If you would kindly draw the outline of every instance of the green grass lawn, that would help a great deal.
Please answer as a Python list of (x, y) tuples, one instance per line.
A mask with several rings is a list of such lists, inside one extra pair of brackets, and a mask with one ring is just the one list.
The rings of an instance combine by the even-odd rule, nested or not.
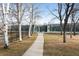
[(77, 35), (78, 36), (73, 36), (72, 40), (71, 38), (70, 40), (69, 35), (67, 35), (66, 40), (68, 42), (64, 43), (63, 42), (62, 36), (63, 38), (63, 36), (55, 34), (44, 34), (44, 40), (45, 38), (44, 43), (44, 56), (79, 56), (79, 36)]
[(35, 40), (37, 36), (37, 34), (32, 34), (34, 35), (30, 38), (29, 38), (26, 36), (24, 37), (22, 42), (19, 42), (19, 40), (9, 43), (10, 45), (8, 49), (4, 49), (2, 43), (0, 43), (0, 56), (19, 56), (23, 55), (26, 50), (30, 47)]

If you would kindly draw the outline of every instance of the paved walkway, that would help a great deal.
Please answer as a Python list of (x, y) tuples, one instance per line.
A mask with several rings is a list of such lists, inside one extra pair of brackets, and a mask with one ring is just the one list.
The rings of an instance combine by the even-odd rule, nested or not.
[(35, 41), (29, 49), (25, 52), (23, 56), (43, 56), (43, 48), (44, 42), (43, 33), (38, 33), (37, 39)]

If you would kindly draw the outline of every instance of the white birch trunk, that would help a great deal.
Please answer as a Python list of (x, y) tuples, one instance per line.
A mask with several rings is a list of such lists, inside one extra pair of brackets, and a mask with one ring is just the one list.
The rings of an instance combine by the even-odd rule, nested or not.
[(27, 36), (31, 37), (31, 33), (32, 25), (30, 22), (29, 29), (29, 35)]
[(5, 23), (3, 34), (4, 34), (4, 48), (7, 48), (9, 46), (8, 35), (8, 27)]
[(32, 28), (33, 16), (33, 7), (31, 3), (30, 8), (30, 19), (29, 30), (28, 36), (31, 37), (31, 32)]
[(19, 23), (19, 40), (22, 41), (22, 35), (21, 31), (22, 33), (21, 28), (21, 7), (19, 2), (19, 11), (18, 16), (19, 14), (19, 21), (18, 19)]
[(6, 5), (4, 3), (3, 5), (3, 10), (4, 16), (3, 14), (4, 18), (3, 17), (4, 26), (3, 31), (4, 37), (3, 42), (4, 40), (4, 48), (8, 48), (9, 44), (8, 37), (8, 26), (6, 22), (6, 21), (8, 18), (9, 5), (8, 3), (7, 6), (7, 8), (5, 8)]
[(22, 41), (22, 37), (21, 28), (21, 24), (19, 24), (19, 40)]

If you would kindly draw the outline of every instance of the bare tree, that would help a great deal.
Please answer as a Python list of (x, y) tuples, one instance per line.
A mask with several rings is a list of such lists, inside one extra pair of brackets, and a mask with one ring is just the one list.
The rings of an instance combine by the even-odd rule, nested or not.
[(40, 5), (36, 6), (38, 5), (34, 5), (34, 9), (33, 7), (34, 11), (33, 16), (34, 21), (33, 22), (34, 27), (33, 28), (33, 32), (35, 32), (35, 29), (37, 21), (43, 17), (40, 15), (42, 11), (40, 10), (38, 6)]
[(72, 21), (74, 18), (72, 13), (71, 18), (71, 22), (70, 33), (70, 38), (72, 38), (72, 34), (73, 26), (73, 21)]
[(76, 33), (75, 34), (76, 30), (76, 26), (79, 20), (79, 18), (74, 19), (76, 18), (74, 18), (75, 16), (76, 15), (72, 15), (73, 20), (72, 18), (73, 26), (73, 33), (75, 37)]
[(22, 3), (18, 3), (14, 4), (16, 7), (15, 11), (14, 9), (12, 9), (13, 13), (12, 13), (16, 19), (18, 24), (18, 29), (19, 33), (18, 31), (19, 36), (19, 40), (22, 41), (22, 37), (21, 28), (21, 23), (23, 19), (24, 11), (25, 13), (25, 8), (24, 8)]
[(71, 14), (73, 9), (74, 9), (74, 5), (76, 4), (72, 3), (66, 3), (65, 6), (65, 15), (64, 19), (63, 32), (63, 43), (67, 42), (66, 41), (66, 28), (68, 20)]
[(31, 37), (32, 32), (32, 28), (33, 24), (35, 29), (35, 25), (34, 24), (36, 23), (36, 19), (41, 17), (40, 14), (40, 12), (37, 5), (36, 7), (36, 4), (29, 4), (29, 14), (30, 12), (29, 19), (30, 17), (29, 29), (28, 36)]
[(9, 44), (8, 37), (8, 25), (6, 21), (6, 20), (10, 18), (8, 18), (9, 8), (9, 4), (7, 4), (3, 3), (2, 5), (3, 9), (2, 7), (3, 17), (3, 25), (4, 23), (3, 29), (4, 41), (4, 48), (8, 48)]
[(78, 14), (79, 9), (78, 6), (79, 8), (78, 4), (75, 4), (73, 11), (72, 9), (71, 20), (71, 31), (70, 38), (72, 38), (72, 30), (75, 37), (76, 32), (75, 34), (76, 30), (76, 26), (79, 20), (79, 18), (77, 14)]
[(32, 31), (31, 33), (32, 28), (33, 18), (33, 4), (30, 4), (30, 9), (29, 10), (30, 14), (30, 18), (29, 29), (28, 36), (31, 37), (31, 35)]
[[(67, 3), (63, 4), (65, 3), (61, 4), (63, 3), (58, 3), (58, 15), (60, 16), (55, 15), (48, 7), (49, 12), (58, 19), (60, 20), (61, 32), (63, 29), (63, 43), (67, 42), (66, 41), (66, 28), (68, 20), (74, 9), (74, 5), (76, 4), (72, 3)], [(62, 25), (62, 21), (64, 21), (63, 26)], [(62, 35), (62, 32), (61, 33)]]
[(52, 15), (56, 17), (55, 18), (59, 20), (60, 22), (61, 34), (62, 36), (63, 28), (63, 24), (62, 24), (64, 13), (61, 12), (63, 11), (62, 8), (63, 10), (62, 5), (61, 3), (58, 3), (58, 9), (57, 10), (58, 14), (57, 16), (54, 12), (53, 14), (53, 10), (52, 12), (47, 6), (47, 8)]
[(60, 22), (61, 34), (62, 36), (62, 32), (63, 31), (62, 27), (63, 29), (62, 24), (63, 19), (62, 12), (62, 4), (60, 3), (58, 3), (58, 13), (59, 17), (58, 15)]

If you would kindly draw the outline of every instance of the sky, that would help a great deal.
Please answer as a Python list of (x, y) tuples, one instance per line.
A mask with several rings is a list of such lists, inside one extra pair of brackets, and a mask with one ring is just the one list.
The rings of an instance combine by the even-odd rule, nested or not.
[[(42, 15), (43, 18), (38, 21), (40, 24), (45, 24), (52, 23), (56, 24), (54, 23), (59, 23), (59, 20), (57, 19), (53, 19), (55, 17), (49, 12), (48, 7), (51, 11), (52, 9), (53, 11), (57, 16), (57, 11), (56, 13), (55, 9), (57, 9), (57, 4), (55, 3), (41, 3), (39, 7), (42, 11), (41, 17)], [(52, 18), (53, 20), (51, 21)]]
[[(59, 20), (58, 19), (53, 19), (54, 18), (56, 17), (51, 14), (47, 8), (49, 8), (52, 11), (53, 10), (53, 11), (57, 15), (57, 11), (55, 9), (57, 9), (57, 3), (36, 3), (35, 5), (37, 5), (39, 9), (41, 11), (40, 14), (42, 18), (39, 19), (38, 18), (36, 24), (43, 25), (43, 24), (48, 24), (48, 23), (51, 23), (51, 24), (56, 24), (56, 23), (59, 23)], [(26, 22), (26, 21), (23, 21), (23, 24), (26, 24), (24, 22)], [(52, 20), (51, 19), (52, 19)]]
[[(59, 23), (59, 20), (58, 19), (54, 19), (53, 18), (56, 17), (52, 15), (47, 8), (50, 8), (48, 9), (53, 10), (53, 11), (57, 16), (57, 13), (55, 9), (57, 8), (57, 3), (37, 3), (33, 5), (37, 5), (40, 11), (41, 11), (40, 14), (42, 18), (38, 19), (36, 23), (37, 24), (41, 25), (51, 23), (56, 24), (54, 23)], [(51, 22), (51, 19), (53, 19), (53, 20)], [(24, 25), (24, 20), (23, 23)]]
[[(48, 7), (57, 17), (58, 15), (57, 7), (58, 9), (57, 3), (40, 3), (40, 4), (39, 8), (43, 11), (42, 12), (41, 16), (43, 16), (43, 18), (37, 21), (39, 22), (36, 23), (41, 24), (59, 24), (60, 23), (59, 19), (58, 19), (49, 12)], [(69, 17), (68, 23), (72, 22), (71, 21)], [(62, 11), (62, 15), (64, 12), (64, 8)], [(78, 6), (75, 8), (79, 8)], [(79, 4), (75, 4), (78, 5), (79, 5)], [(63, 5), (63, 7), (64, 7), (64, 6)], [(79, 12), (79, 11), (78, 10), (78, 12)], [(78, 15), (79, 17), (79, 14)], [(63, 21), (64, 23), (64, 20)]]
[[(50, 23), (55, 24), (55, 23), (59, 23), (59, 20), (57, 19), (53, 19), (55, 16), (52, 15), (47, 8), (50, 8), (48, 9), (53, 10), (53, 11), (57, 16), (57, 13), (55, 9), (57, 8), (57, 3), (35, 3), (35, 6), (36, 4), (41, 12), (40, 13), (40, 14), (42, 18), (38, 19), (36, 23), (37, 24), (41, 25)], [(10, 8), (14, 9), (15, 11), (16, 9), (16, 5), (13, 4), (15, 3), (11, 3), (10, 6)], [(28, 24), (29, 20), (27, 19), (28, 22), (26, 23), (26, 21), (22, 21), (22, 25), (23, 24)], [(27, 8), (27, 3), (24, 3), (23, 7), (24, 5), (24, 9), (25, 7), (27, 10), (28, 6)], [(24, 17), (27, 18), (27, 15), (26, 17), (27, 13), (27, 11)], [(13, 20), (15, 19), (17, 18), (13, 18)], [(51, 21), (51, 19), (52, 19), (52, 20)]]
[[(38, 21), (35, 23), (40, 25), (47, 24), (59, 24), (61, 22), (59, 20), (54, 17), (56, 16), (54, 16), (49, 12), (48, 8), (56, 15), (58, 16), (57, 9), (57, 3), (35, 3), (35, 6), (36, 4), (41, 12), (40, 13), (40, 14), (42, 18), (36, 20)], [(23, 20), (22, 23), (23, 24), (30, 24), (28, 23), (29, 21), (29, 19), (27, 19), (28, 22), (26, 23), (27, 22)], [(13, 5), (13, 7), (11, 4), (10, 7), (14, 8), (12, 9), (17, 9), (15, 7), (17, 6)], [(25, 6), (23, 7), (27, 9), (27, 3), (23, 3), (26, 4), (22, 6)], [(27, 11), (24, 17), (27, 18)], [(14, 18), (13, 17), (13, 19), (14, 19)]]

